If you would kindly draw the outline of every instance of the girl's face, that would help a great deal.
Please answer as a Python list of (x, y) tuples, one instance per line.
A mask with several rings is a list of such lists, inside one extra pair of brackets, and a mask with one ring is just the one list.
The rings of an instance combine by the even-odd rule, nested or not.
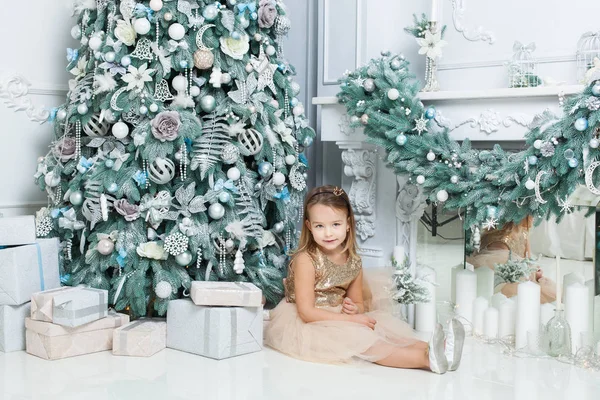
[(307, 228), (310, 230), (315, 241), (319, 247), (327, 252), (338, 250), (345, 240), (349, 229), (349, 223), (346, 210), (337, 209), (321, 204), (314, 204), (308, 211), (308, 219), (306, 222)]

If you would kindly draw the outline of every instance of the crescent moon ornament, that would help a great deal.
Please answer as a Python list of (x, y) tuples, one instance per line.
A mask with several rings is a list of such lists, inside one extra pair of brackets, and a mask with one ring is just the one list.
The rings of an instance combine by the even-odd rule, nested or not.
[(213, 50), (213, 48), (209, 48), (205, 46), (202, 39), (205, 32), (207, 30), (216, 26), (213, 24), (204, 24), (198, 31), (196, 37), (196, 44), (199, 50)]
[(586, 186), (590, 192), (596, 195), (600, 195), (600, 189), (596, 188), (593, 182), (593, 174), (596, 168), (600, 167), (600, 161), (595, 161), (590, 164), (586, 170), (585, 174), (585, 178)]
[(541, 204), (545, 204), (548, 202), (545, 200), (541, 197), (540, 188), (540, 183), (542, 176), (548, 173), (545, 171), (541, 171), (536, 175), (535, 184), (535, 196), (537, 201)]
[(128, 89), (126, 87), (122, 87), (116, 92), (115, 92), (111, 98), (110, 105), (113, 110), (118, 111), (123, 111), (123, 108), (119, 108), (117, 104), (118, 97), (124, 92)]

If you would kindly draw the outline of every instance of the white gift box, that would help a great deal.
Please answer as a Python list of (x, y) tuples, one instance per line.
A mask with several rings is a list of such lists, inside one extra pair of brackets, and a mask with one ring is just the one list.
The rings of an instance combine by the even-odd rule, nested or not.
[(241, 282), (226, 282), (204, 281), (194, 281), (191, 287), (190, 296), (192, 300), (196, 305), (209, 306), (225, 306), (248, 307), (260, 307), (262, 304), (262, 291), (257, 287), (251, 283)]
[(0, 305), (19, 305), (29, 302), (32, 294), (41, 291), (60, 287), (59, 264), (59, 242), (57, 238), (50, 239), (38, 239), (35, 244), (2, 249), (0, 251)]
[(30, 312), (30, 302), (19, 306), (5, 305), (0, 306), (0, 351), (9, 352), (25, 350), (25, 320)]
[(167, 313), (167, 347), (216, 359), (223, 359), (262, 350), (263, 340), (263, 307), (211, 307), (197, 306), (191, 300), (183, 299), (170, 301)]
[(63, 287), (33, 294), (31, 300), (31, 319), (41, 321), (52, 322), (59, 325), (72, 327), (76, 327), (108, 316), (108, 291), (100, 289), (80, 287)]
[(35, 217), (31, 215), (26, 216), (8, 217), (0, 218), (0, 246), (14, 246), (32, 244), (36, 243), (36, 236)]
[(129, 316), (115, 313), (104, 318), (76, 328), (65, 327), (48, 322), (37, 321), (27, 318), (25, 322), (26, 330), (26, 349), (27, 353), (49, 360), (53, 360), (93, 353), (112, 349), (114, 329), (129, 322)]
[(126, 356), (149, 357), (166, 348), (167, 323), (163, 320), (145, 320), (141, 319), (116, 329), (113, 334), (113, 355)]

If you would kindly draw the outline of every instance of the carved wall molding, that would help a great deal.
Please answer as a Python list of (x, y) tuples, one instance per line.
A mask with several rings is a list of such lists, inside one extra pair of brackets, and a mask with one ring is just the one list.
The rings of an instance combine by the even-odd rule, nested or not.
[(498, 131), (503, 127), (508, 128), (515, 124), (528, 128), (535, 117), (522, 113), (517, 113), (513, 115), (509, 115), (503, 118), (500, 113), (491, 108), (482, 112), (479, 116), (469, 118), (457, 124), (453, 124), (452, 120), (444, 116), (438, 111), (435, 120), (438, 126), (445, 128), (448, 128), (453, 131), (462, 126), (469, 124), (471, 128), (476, 129), (489, 135)]
[(475, 42), (478, 41), (488, 42), (489, 44), (493, 44), (495, 40), (495, 36), (493, 32), (484, 30), (482, 26), (472, 29), (465, 27), (464, 23), (466, 8), (466, 0), (452, 0), (453, 10), (453, 23), (456, 30), (457, 31), (462, 34), (465, 39)]
[(375, 235), (376, 207), (376, 171), (377, 155), (374, 151), (363, 149), (350, 149), (342, 152), (342, 160), (344, 164), (344, 174), (348, 177), (354, 178), (350, 189), (349, 196), (352, 207), (355, 213), (357, 233), (360, 239), (364, 241)]
[(35, 106), (30, 99), (30, 95), (31, 83), (26, 79), (19, 75), (13, 75), (1, 80), (0, 81), (0, 98), (5, 105), (16, 112), (20, 111), (24, 111), (27, 116), (32, 122), (36, 122), (42, 124), (48, 121), (51, 112), (43, 107)]

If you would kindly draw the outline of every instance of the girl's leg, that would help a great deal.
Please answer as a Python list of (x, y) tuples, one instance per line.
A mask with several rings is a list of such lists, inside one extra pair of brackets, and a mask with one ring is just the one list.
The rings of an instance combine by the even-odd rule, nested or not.
[(425, 369), (429, 370), (429, 366), (428, 343), (420, 341), (412, 345), (403, 347), (395, 346), (393, 352), (387, 357), (376, 362), (376, 364), (389, 367), (413, 369)]

